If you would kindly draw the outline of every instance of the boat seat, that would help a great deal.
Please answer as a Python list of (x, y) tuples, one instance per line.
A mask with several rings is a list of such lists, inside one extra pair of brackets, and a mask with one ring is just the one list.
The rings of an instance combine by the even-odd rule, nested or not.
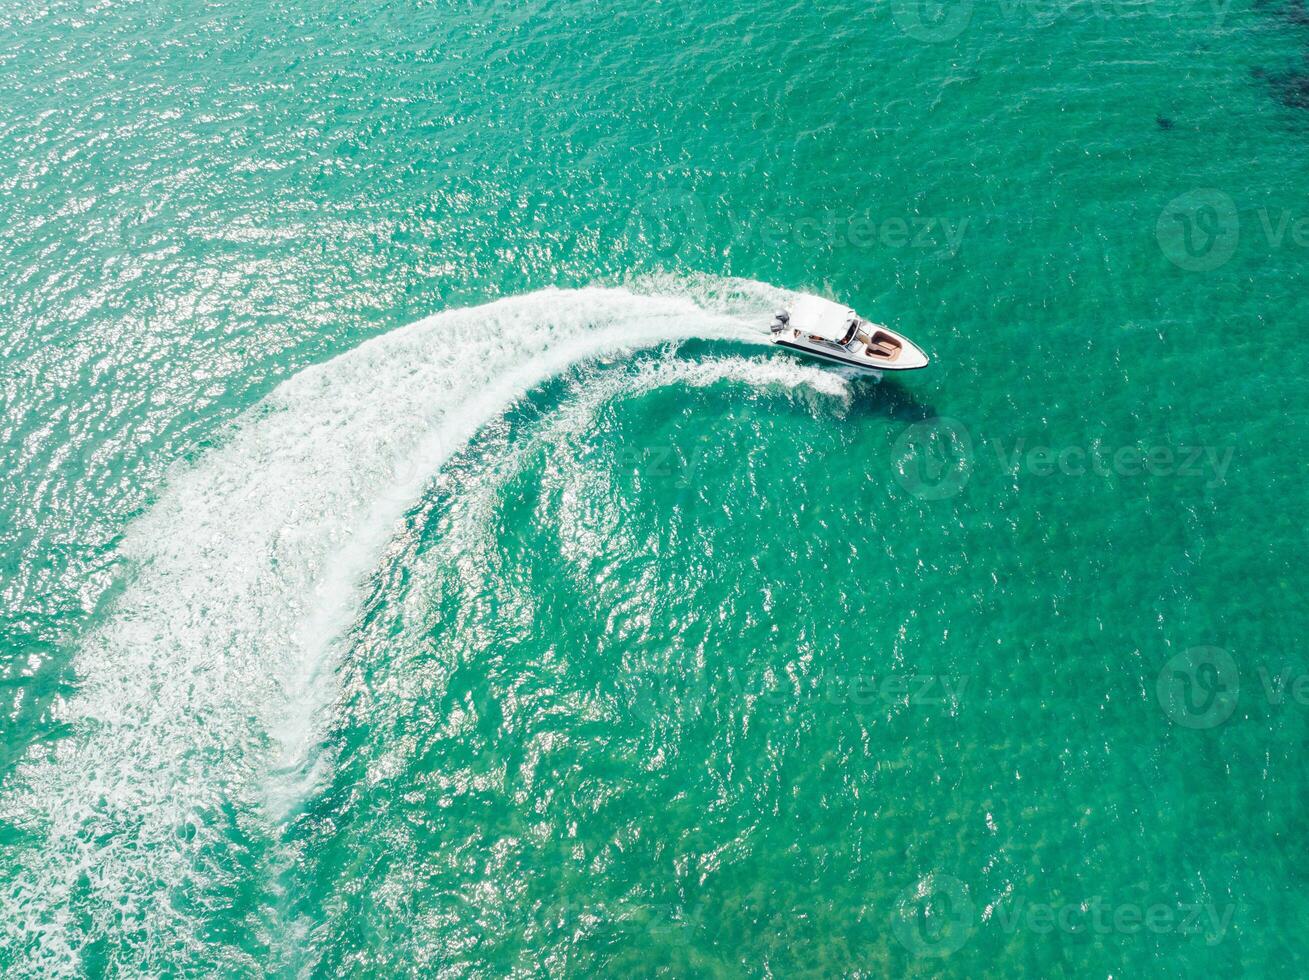
[(896, 341), (884, 334), (879, 332), (872, 337), (868, 343), (866, 352), (868, 357), (879, 357), (889, 360), (895, 359), (901, 352), (902, 348)]

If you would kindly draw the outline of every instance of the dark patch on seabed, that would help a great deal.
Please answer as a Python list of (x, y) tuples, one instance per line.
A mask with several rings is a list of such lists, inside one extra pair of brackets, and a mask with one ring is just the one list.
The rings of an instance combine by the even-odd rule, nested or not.
[(1286, 105), (1301, 109), (1309, 109), (1309, 55), (1307, 55), (1304, 64), (1299, 68), (1286, 72), (1274, 74), (1270, 80), (1277, 97)]
[[(1253, 70), (1254, 77), (1267, 83), (1275, 97), (1286, 106), (1301, 109), (1309, 109), (1309, 46), (1302, 53), (1302, 62), (1299, 66), (1279, 71), (1270, 71), (1264, 68), (1257, 68)], [(1309, 6), (1305, 0), (1286, 0), (1276, 3), (1271, 0), (1258, 0), (1256, 8), (1271, 10), (1273, 14), (1291, 26), (1305, 31), (1304, 40), (1309, 45)]]
[(1304, 67), (1280, 72), (1271, 72), (1263, 68), (1255, 68), (1252, 73), (1256, 79), (1266, 82), (1277, 99), (1290, 108), (1309, 109), (1309, 55), (1306, 55)]

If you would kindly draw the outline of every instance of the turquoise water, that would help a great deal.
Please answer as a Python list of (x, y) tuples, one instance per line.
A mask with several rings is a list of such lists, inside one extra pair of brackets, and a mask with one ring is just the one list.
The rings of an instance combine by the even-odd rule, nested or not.
[[(1305, 542), (1306, 375), (1305, 17), (1299, 4), (1240, 2), (689, 4), (244, 3), (9, 3), (0, 8), (0, 446), (0, 972), (6, 976), (737, 975), (1303, 975), (1305, 738), (1309, 731)], [(923, 345), (934, 365), (905, 378), (854, 380), (764, 347), (768, 314), (799, 291), (837, 296)]]

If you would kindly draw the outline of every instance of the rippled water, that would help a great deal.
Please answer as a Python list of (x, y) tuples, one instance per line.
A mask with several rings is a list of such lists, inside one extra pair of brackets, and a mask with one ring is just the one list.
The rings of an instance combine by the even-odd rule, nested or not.
[[(914, 975), (1304, 974), (1300, 806), (1306, 794), (1306, 421), (1305, 13), (1298, 3), (665, 4), (245, 3), (67, 2), (0, 6), (0, 388), (0, 973), (7, 975)], [(763, 342), (768, 313), (798, 291), (829, 293), (906, 332), (934, 356), (931, 370), (876, 383), (777, 356)]]

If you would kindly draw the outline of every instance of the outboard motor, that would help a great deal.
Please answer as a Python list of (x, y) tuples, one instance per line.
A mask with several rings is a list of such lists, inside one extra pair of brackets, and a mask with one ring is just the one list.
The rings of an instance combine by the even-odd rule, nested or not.
[(771, 329), (774, 334), (784, 331), (789, 323), (789, 313), (784, 310), (780, 310), (775, 315), (774, 321), (771, 325)]

